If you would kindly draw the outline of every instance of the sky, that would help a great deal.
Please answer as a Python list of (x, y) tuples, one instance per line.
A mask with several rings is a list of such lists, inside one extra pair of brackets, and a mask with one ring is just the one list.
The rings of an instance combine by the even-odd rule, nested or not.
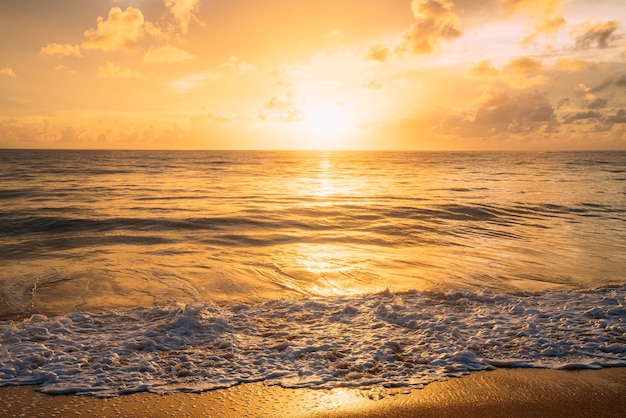
[(626, 8), (622, 0), (324, 0), (313, 1), (267, 0), (23, 0), (0, 2), (0, 148), (157, 149), (255, 149), (536, 150), (626, 149)]

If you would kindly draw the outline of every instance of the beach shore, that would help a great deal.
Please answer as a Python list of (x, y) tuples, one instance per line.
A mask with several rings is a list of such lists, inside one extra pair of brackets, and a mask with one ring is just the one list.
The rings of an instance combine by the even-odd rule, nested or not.
[(473, 373), (467, 376), (429, 384), (424, 389), (384, 396), (374, 390), (336, 389), (330, 390), (286, 389), (261, 383), (245, 384), (228, 389), (195, 394), (179, 393), (164, 395), (141, 393), (105, 399), (72, 395), (51, 396), (39, 393), (31, 386), (7, 387), (0, 388), (0, 417), (267, 417), (460, 417), (623, 417), (626, 410), (626, 367), (598, 370), (571, 371), (534, 369), (499, 369), (494, 371)]

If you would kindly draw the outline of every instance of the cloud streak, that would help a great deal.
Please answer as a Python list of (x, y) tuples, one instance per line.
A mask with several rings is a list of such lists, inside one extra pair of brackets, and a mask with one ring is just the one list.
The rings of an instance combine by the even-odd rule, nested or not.
[(500, 0), (506, 12), (510, 14), (519, 14), (524, 16), (531, 21), (532, 29), (531, 33), (524, 37), (521, 41), (522, 44), (527, 44), (542, 35), (548, 37), (553, 37), (567, 22), (563, 16), (562, 7), (563, 0)]

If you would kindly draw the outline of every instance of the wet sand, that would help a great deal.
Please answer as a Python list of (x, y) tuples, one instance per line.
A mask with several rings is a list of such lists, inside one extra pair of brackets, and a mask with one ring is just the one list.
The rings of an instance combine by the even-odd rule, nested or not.
[(626, 367), (600, 370), (568, 371), (533, 369), (500, 369), (495, 371), (473, 373), (465, 377), (431, 384), (420, 390), (414, 390), (410, 393), (383, 396), (374, 390), (335, 389), (331, 390), (287, 389), (258, 383), (241, 385), (228, 389), (197, 394), (183, 393), (164, 395), (141, 393), (106, 399), (74, 395), (52, 396), (39, 393), (31, 386), (0, 388), (0, 417), (246, 417), (472, 417), (624, 417), (626, 413)]

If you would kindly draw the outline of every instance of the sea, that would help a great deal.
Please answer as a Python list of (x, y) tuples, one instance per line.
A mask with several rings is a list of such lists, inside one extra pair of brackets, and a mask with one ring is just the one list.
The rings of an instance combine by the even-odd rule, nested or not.
[(0, 386), (31, 385), (48, 394), (79, 394), (107, 397), (139, 392), (201, 392), (253, 381), (293, 388), (351, 387), (407, 390), (476, 371), (507, 367), (582, 369), (626, 366), (626, 152), (136, 151), (0, 150)]

